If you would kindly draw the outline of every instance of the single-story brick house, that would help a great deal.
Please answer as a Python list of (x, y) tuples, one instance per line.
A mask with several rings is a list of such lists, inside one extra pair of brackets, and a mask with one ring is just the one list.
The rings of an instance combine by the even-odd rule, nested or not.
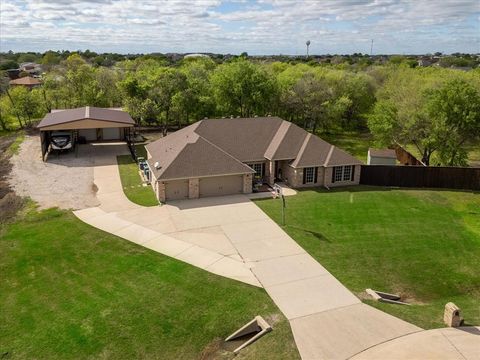
[(342, 150), (307, 132), (294, 124), (276, 117), (258, 117), (254, 118), (216, 119), (202, 120), (151, 143), (146, 146), (152, 185), (159, 201), (243, 193), (251, 193), (253, 182), (262, 182), (273, 185), (275, 181), (282, 181), (295, 188), (319, 186), (337, 186), (358, 184), (360, 177), (360, 161)]

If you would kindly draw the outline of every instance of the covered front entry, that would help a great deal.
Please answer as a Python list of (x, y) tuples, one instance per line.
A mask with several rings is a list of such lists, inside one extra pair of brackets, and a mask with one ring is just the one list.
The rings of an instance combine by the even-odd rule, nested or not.
[(238, 194), (243, 192), (243, 175), (231, 175), (229, 176), (221, 176), (213, 177), (201, 178), (199, 182), (199, 193), (200, 197), (216, 196)]
[(188, 180), (173, 180), (175, 181), (171, 181), (165, 182), (165, 196), (167, 201), (170, 200), (177, 200), (184, 199), (188, 198), (189, 193), (187, 192), (189, 191)]

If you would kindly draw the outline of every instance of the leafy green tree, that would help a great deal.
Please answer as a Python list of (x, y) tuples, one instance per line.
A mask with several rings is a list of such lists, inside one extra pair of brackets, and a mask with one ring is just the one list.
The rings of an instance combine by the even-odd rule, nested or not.
[(441, 163), (451, 166), (458, 165), (463, 166), (467, 166), (467, 153), (463, 145), (470, 141), (480, 144), (480, 94), (478, 90), (468, 82), (462, 79), (454, 79), (447, 82), (439, 88), (433, 90), (429, 95), (429, 100), (427, 106), (427, 110), (428, 114), (433, 120), (437, 136), (438, 152), (438, 156)]
[(10, 106), (6, 108), (8, 112), (5, 116), (11, 115), (11, 117), (15, 117), (18, 121), (20, 127), (23, 128), (27, 126), (31, 126), (33, 121), (43, 116), (44, 112), (41, 108), (41, 98), (40, 89), (35, 89), (31, 91), (22, 86), (17, 86), (7, 91), (7, 96), (10, 102)]
[(59, 64), (61, 59), (59, 55), (56, 52), (52, 51), (48, 51), (43, 55), (42, 59), (42, 63), (44, 70), (48, 70), (52, 68), (54, 66)]
[(424, 72), (419, 72), (406, 68), (397, 68), (391, 75), (379, 93), (377, 102), (371, 115), (368, 120), (368, 126), (379, 145), (386, 146), (396, 143), (401, 145), (414, 144), (422, 156), (422, 163), (429, 165), (431, 156), (437, 148), (437, 140), (432, 121), (426, 110), (426, 101), (425, 92), (432, 87), (432, 78)]
[(249, 117), (258, 114), (264, 114), (271, 110), (270, 102), (274, 98), (276, 91), (276, 85), (275, 78), (264, 69), (243, 58), (239, 58), (231, 62), (222, 64), (216, 68), (212, 76), (211, 80), (218, 111), (224, 115), (238, 115), (242, 117)]
[(153, 101), (159, 113), (157, 118), (161, 124), (163, 133), (165, 136), (171, 121), (171, 115), (174, 99), (180, 92), (185, 90), (187, 86), (186, 77), (179, 69), (167, 68), (153, 79), (153, 85), (148, 94), (150, 99)]
[(396, 143), (403, 145), (413, 144), (422, 156), (422, 162), (427, 166), (431, 164), (433, 153), (437, 163), (445, 165), (464, 165), (466, 161), (466, 153), (463, 147), (467, 141), (471, 141), (479, 137), (479, 79), (476, 74), (471, 75), (440, 69), (416, 69), (400, 68), (391, 73), (383, 88), (378, 92), (378, 100), (368, 121), (368, 126), (379, 143), (386, 146)]
[(201, 59), (192, 59), (184, 63), (180, 70), (185, 74), (187, 83), (185, 88), (175, 96), (174, 103), (174, 109), (179, 121), (182, 119), (188, 124), (191, 119), (196, 120), (202, 119), (206, 117), (211, 117), (215, 112), (215, 103), (213, 98), (213, 94), (210, 82), (211, 75), (216, 65), (212, 60), (200, 58)]
[(12, 110), (12, 104), (10, 100), (7, 95), (7, 94), (0, 96), (0, 126), (1, 130), (6, 131), (7, 131), (14, 127), (15, 123), (15, 117)]
[(0, 70), (18, 69), (19, 65), (16, 61), (12, 60), (8, 60), (3, 62), (0, 64)]

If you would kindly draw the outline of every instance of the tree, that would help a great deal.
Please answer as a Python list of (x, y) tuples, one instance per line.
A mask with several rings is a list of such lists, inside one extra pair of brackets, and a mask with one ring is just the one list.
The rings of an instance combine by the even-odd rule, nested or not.
[(428, 114), (433, 120), (438, 139), (438, 156), (441, 163), (451, 166), (458, 165), (463, 166), (467, 166), (467, 153), (463, 146), (469, 141), (480, 141), (480, 94), (478, 90), (467, 81), (460, 79), (454, 79), (447, 82), (439, 88), (430, 92), (427, 107)]
[(159, 114), (157, 118), (161, 122), (163, 134), (166, 135), (171, 119), (171, 112), (173, 105), (174, 97), (180, 92), (186, 89), (186, 77), (183, 73), (176, 69), (168, 68), (159, 74), (153, 81), (153, 85), (148, 94), (150, 99), (154, 102)]
[(215, 103), (213, 97), (212, 88), (210, 84), (210, 77), (216, 65), (211, 59), (198, 58), (189, 60), (182, 65), (181, 70), (185, 75), (187, 83), (186, 88), (176, 95), (174, 101), (174, 110), (178, 117), (179, 123), (181, 118), (187, 123), (192, 119), (197, 120), (212, 116), (215, 112)]
[(8, 60), (3, 62), (0, 64), (0, 70), (18, 69), (19, 65), (16, 61), (12, 60)]
[(375, 137), (380, 146), (389, 146), (395, 142), (401, 145), (414, 144), (422, 156), (422, 163), (429, 165), (431, 156), (437, 148), (437, 141), (432, 120), (426, 112), (426, 91), (432, 88), (434, 82), (437, 78), (431, 77), (428, 73), (406, 68), (397, 68), (385, 83), (383, 88), (378, 93), (378, 99), (373, 111), (368, 120), (368, 126)]
[(266, 71), (258, 66), (243, 58), (239, 58), (231, 62), (223, 64), (216, 68), (211, 79), (218, 111), (225, 115), (238, 115), (242, 117), (249, 117), (258, 114), (264, 114), (272, 109), (270, 102), (274, 97), (276, 90), (275, 78)]
[(47, 51), (43, 56), (42, 61), (42, 66), (43, 64), (45, 70), (49, 70), (50, 69), (54, 66), (59, 64), (60, 62), (60, 56), (55, 52), (51, 51)]
[[(31, 91), (22, 86), (17, 86), (7, 91), (7, 96), (10, 101), (11, 106), (7, 108), (11, 116), (14, 116), (18, 121), (20, 127), (31, 126), (33, 120), (37, 119), (43, 116), (44, 112), (41, 108), (41, 98), (40, 89), (35, 89)], [(8, 116), (8, 113), (4, 115)]]
[(433, 161), (431, 156), (435, 154), (435, 162), (444, 165), (466, 165), (466, 152), (464, 147), (467, 142), (477, 140), (480, 135), (480, 110), (479, 79), (472, 75), (440, 69), (413, 69), (403, 68), (396, 71), (391, 74), (384, 87), (378, 94), (378, 99), (373, 112), (368, 121), (368, 125), (379, 144), (387, 146), (396, 143), (403, 145), (413, 144), (421, 154), (423, 163), (428, 166)]
[(12, 104), (10, 100), (6, 94), (0, 97), (0, 126), (1, 130), (6, 131), (10, 130), (13, 126), (15, 121), (15, 117), (12, 110)]

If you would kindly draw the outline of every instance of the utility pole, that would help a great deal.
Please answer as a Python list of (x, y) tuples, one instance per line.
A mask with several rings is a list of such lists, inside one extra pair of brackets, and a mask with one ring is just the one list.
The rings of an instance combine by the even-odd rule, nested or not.
[(373, 53), (373, 45), (374, 41), (372, 38), (371, 42), (371, 46), (370, 55), (371, 57)]

